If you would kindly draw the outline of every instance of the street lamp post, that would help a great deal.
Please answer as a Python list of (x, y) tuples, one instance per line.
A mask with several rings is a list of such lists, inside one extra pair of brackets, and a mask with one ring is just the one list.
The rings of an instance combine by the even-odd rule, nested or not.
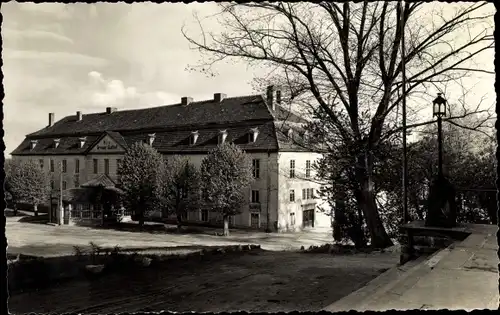
[(446, 116), (446, 99), (442, 98), (442, 93), (438, 93), (438, 96), (434, 99), (433, 104), (433, 116), (437, 116), (438, 134), (438, 177), (441, 178), (443, 177), (443, 161), (442, 126), (442, 117)]

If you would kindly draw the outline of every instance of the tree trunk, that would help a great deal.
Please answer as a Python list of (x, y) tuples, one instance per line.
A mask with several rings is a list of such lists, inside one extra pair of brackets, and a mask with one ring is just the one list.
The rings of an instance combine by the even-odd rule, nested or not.
[(181, 213), (178, 212), (177, 215), (177, 229), (179, 233), (182, 229), (182, 217)]
[(361, 209), (371, 238), (371, 246), (377, 248), (385, 248), (393, 245), (393, 244), (384, 227), (381, 219), (379, 215), (376, 203), (373, 179), (371, 176), (371, 171), (373, 168), (373, 160), (369, 153), (358, 155), (357, 162), (356, 173), (359, 183), (360, 191), (357, 199), (358, 205)]
[(376, 204), (374, 191), (373, 190), (373, 184), (370, 178), (363, 178), (360, 183), (361, 184), (360, 205), (370, 234), (372, 247), (379, 248), (383, 248), (388, 247), (394, 245), (387, 233), (380, 218)]
[(34, 215), (35, 217), (38, 216), (38, 208), (37, 204), (34, 204)]
[(138, 212), (138, 216), (139, 226), (142, 228), (144, 225), (144, 211), (143, 207), (145, 206), (141, 206), (140, 210)]
[(225, 236), (229, 236), (229, 217), (228, 215), (224, 215), (223, 220), (224, 227), (223, 234)]

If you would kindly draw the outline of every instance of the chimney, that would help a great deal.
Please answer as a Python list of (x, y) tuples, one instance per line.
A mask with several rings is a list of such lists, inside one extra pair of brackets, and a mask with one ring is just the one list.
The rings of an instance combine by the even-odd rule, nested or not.
[(196, 144), (197, 140), (199, 136), (199, 135), (198, 131), (193, 131), (192, 133), (191, 131), (190, 144), (191, 145), (192, 145)]
[(228, 134), (227, 131), (228, 130), (221, 130), (219, 136), (219, 144), (220, 144), (224, 143), (226, 139)]
[(82, 113), (81, 111), (77, 111), (76, 114), (77, 121), (81, 121), (82, 119)]
[(148, 134), (148, 143), (151, 147), (155, 139), (155, 133), (151, 133), (153, 134)]
[(79, 140), (79, 148), (83, 148), (84, 145), (86, 141), (86, 137), (80, 137)]
[(222, 93), (215, 93), (214, 96), (214, 100), (216, 103), (220, 103), (221, 101), (227, 97), (227, 95)]
[(49, 123), (48, 127), (52, 127), (54, 125), (55, 121), (55, 114), (53, 113), (49, 113)]
[(257, 126), (256, 128), (251, 128), (249, 134), (250, 141), (248, 142), (256, 142), (257, 137), (259, 133)]
[(267, 96), (266, 94), (267, 99), (267, 103), (271, 110), (272, 108), (273, 112), (275, 110), (274, 93), (274, 87), (275, 86), (271, 85), (267, 87)]
[(106, 114), (111, 114), (117, 111), (117, 108), (115, 107), (106, 107)]
[(30, 150), (33, 150), (35, 147), (38, 141), (39, 140), (31, 140), (30, 143)]
[(193, 98), (191, 97), (182, 97), (181, 100), (181, 105), (188, 105), (193, 102)]
[(58, 148), (59, 144), (60, 144), (60, 139), (54, 139), (54, 148)]

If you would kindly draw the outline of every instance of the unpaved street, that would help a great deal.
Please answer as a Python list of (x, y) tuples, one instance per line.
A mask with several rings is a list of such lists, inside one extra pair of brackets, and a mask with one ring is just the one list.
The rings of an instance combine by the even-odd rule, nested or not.
[(171, 262), (167, 265), (125, 274), (115, 274), (96, 280), (78, 280), (36, 292), (15, 294), (9, 299), (9, 308), (12, 313), (45, 312), (61, 313), (65, 312), (104, 313), (146, 311), (195, 311), (200, 312), (239, 311), (265, 312), (288, 311), (314, 311), (326, 306), (361, 287), (386, 269), (393, 267), (398, 261), (397, 255), (389, 253), (360, 254), (349, 256), (334, 256), (326, 254), (314, 254), (283, 252), (259, 251), (242, 254), (229, 254), (225, 256), (215, 256), (203, 261), (196, 259)]

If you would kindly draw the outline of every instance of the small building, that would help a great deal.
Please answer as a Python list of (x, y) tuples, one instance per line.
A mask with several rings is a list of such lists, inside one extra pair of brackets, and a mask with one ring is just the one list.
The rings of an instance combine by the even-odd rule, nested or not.
[[(14, 159), (35, 159), (51, 177), (51, 186), (55, 191), (63, 190), (64, 203), (71, 206), (70, 217), (84, 220), (97, 220), (94, 208), (84, 187), (97, 182), (110, 189), (118, 186), (119, 180), (117, 171), (127, 147), (138, 141), (146, 142), (166, 157), (173, 155), (184, 155), (198, 168), (204, 156), (217, 145), (224, 142), (232, 142), (251, 155), (255, 180), (246, 193), (248, 202), (242, 205), (241, 214), (231, 217), (231, 225), (237, 227), (291, 231), (313, 228), (331, 228), (331, 218), (319, 210), (320, 200), (316, 191), (321, 186), (313, 180), (314, 172), (311, 165), (322, 155), (308, 151), (291, 139), (307, 138), (301, 126), (308, 122), (282, 105), (280, 92), (269, 86), (266, 95), (230, 97), (216, 92), (211, 100), (195, 101), (190, 97), (182, 97), (178, 104), (131, 110), (119, 110), (108, 106), (103, 112), (83, 114), (79, 111), (56, 122), (54, 113), (49, 113), (48, 126), (26, 136), (25, 140), (11, 153)], [(185, 220), (195, 223), (218, 223), (223, 218), (205, 208), (187, 214)]]

